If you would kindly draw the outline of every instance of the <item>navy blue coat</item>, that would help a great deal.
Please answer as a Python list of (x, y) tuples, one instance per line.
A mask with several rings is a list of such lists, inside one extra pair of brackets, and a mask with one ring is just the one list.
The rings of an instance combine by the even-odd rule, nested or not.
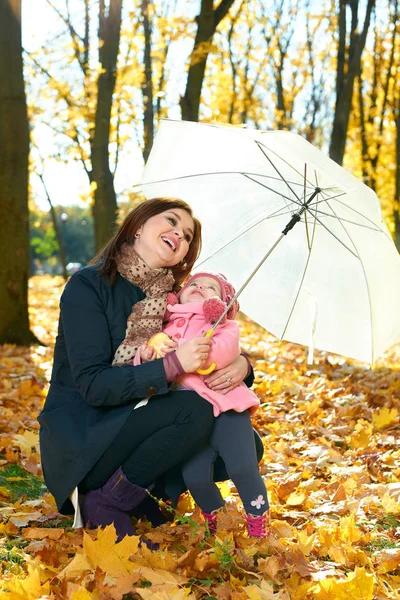
[(157, 360), (134, 367), (128, 366), (112, 367), (111, 363), (116, 350), (125, 336), (127, 320), (132, 311), (132, 306), (144, 297), (143, 292), (118, 274), (115, 285), (111, 286), (108, 279), (102, 277), (96, 267), (87, 267), (71, 276), (61, 297), (59, 328), (55, 346), (54, 361), (50, 388), (43, 410), (39, 416), (41, 458), (46, 485), (55, 498), (60, 512), (70, 514), (73, 510), (69, 495), (91, 469), (116, 436), (135, 405), (142, 399), (151, 395), (168, 393), (168, 386), (162, 360)]

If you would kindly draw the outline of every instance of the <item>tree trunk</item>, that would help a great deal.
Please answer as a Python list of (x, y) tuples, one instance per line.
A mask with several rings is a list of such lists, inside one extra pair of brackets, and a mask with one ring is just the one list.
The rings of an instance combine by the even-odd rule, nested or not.
[(394, 219), (395, 225), (395, 243), (398, 250), (400, 253), (400, 100), (398, 97), (396, 105), (397, 113), (395, 117), (396, 131), (396, 162), (395, 185)]
[(23, 74), (21, 37), (21, 0), (0, 0), (0, 188), (0, 253), (2, 260), (0, 271), (0, 343), (14, 343), (20, 345), (26, 345), (37, 340), (29, 330), (28, 303), (27, 293), (28, 287), (29, 252), (28, 177), (29, 133)]
[(113, 176), (109, 163), (109, 147), (111, 114), (113, 95), (115, 86), (121, 24), (122, 0), (110, 0), (107, 15), (104, 0), (100, 0), (99, 19), (99, 58), (102, 68), (98, 81), (98, 94), (94, 127), (94, 132), (91, 149), (92, 169), (90, 175), (91, 183), (95, 183), (93, 213), (96, 251), (104, 246), (112, 234), (114, 229), (117, 215), (117, 204)]
[(225, 17), (235, 0), (222, 0), (217, 8), (213, 10), (213, 0), (202, 0), (200, 14), (196, 19), (198, 24), (198, 28), (192, 53), (190, 58), (190, 62), (185, 93), (180, 102), (183, 120), (198, 121), (199, 115), (200, 100), (207, 59), (214, 34), (221, 20)]
[(67, 265), (66, 256), (66, 252), (63, 237), (61, 233), (58, 221), (56, 212), (52, 201), (46, 184), (44, 178), (43, 174), (39, 173), (38, 175), (41, 181), (48, 203), (49, 203), (50, 213), (57, 242), (59, 247), (59, 254), (62, 270), (62, 275), (65, 280), (69, 279), (66, 266)]
[[(368, 0), (363, 28), (361, 34), (359, 33), (358, 16), (359, 0), (339, 0), (339, 38), (337, 64), (336, 97), (335, 111), (329, 151), (330, 157), (338, 163), (342, 165), (344, 154), (355, 79), (359, 76), (361, 67), (361, 57), (365, 44), (371, 17), (372, 10), (375, 6), (375, 0)], [(346, 48), (346, 5), (351, 5), (352, 17), (349, 46)]]
[(149, 0), (142, 0), (143, 27), (144, 33), (144, 82), (142, 87), (144, 110), (143, 124), (144, 128), (144, 141), (143, 158), (146, 163), (153, 143), (154, 133), (154, 117), (153, 94), (152, 73), (151, 50), (151, 39), (152, 31), (148, 13), (149, 9)]

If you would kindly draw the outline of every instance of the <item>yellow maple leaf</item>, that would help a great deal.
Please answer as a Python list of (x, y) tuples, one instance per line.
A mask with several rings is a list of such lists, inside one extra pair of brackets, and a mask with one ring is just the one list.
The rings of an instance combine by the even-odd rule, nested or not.
[(399, 414), (398, 410), (396, 408), (390, 409), (387, 407), (382, 407), (378, 412), (373, 415), (373, 424), (375, 429), (378, 430), (383, 429), (395, 423)]
[(351, 435), (346, 437), (346, 443), (352, 448), (366, 448), (370, 444), (373, 427), (371, 423), (360, 418), (355, 427), (355, 432)]
[(356, 567), (355, 571), (347, 575), (347, 582), (343, 582), (343, 587), (348, 590), (347, 594), (347, 598), (351, 598), (353, 600), (372, 600), (374, 595), (373, 590), (375, 582), (375, 578), (373, 574), (368, 573), (364, 568)]
[(92, 567), (85, 555), (81, 554), (76, 554), (68, 565), (59, 573), (58, 577), (61, 579), (65, 578), (68, 579), (74, 579), (78, 577), (87, 571), (91, 571)]
[(378, 573), (384, 573), (397, 570), (400, 564), (400, 548), (388, 548), (374, 554), (374, 560), (379, 561), (378, 566)]
[(305, 556), (308, 556), (311, 552), (314, 546), (315, 541), (317, 536), (315, 534), (308, 536), (307, 530), (302, 530), (296, 531), (298, 547)]
[(339, 524), (339, 535), (342, 540), (351, 544), (351, 543), (356, 542), (362, 538), (362, 533), (360, 529), (355, 525), (355, 514), (351, 513), (348, 517), (344, 517), (340, 519)]
[(177, 505), (177, 512), (180, 514), (185, 514), (189, 512), (193, 512), (195, 505), (194, 501), (190, 493), (186, 493), (180, 497), (178, 502)]
[(19, 391), (21, 395), (26, 396), (32, 396), (41, 395), (42, 389), (37, 383), (33, 383), (31, 379), (23, 379), (19, 384)]
[(163, 583), (168, 583), (178, 585), (180, 585), (186, 582), (186, 578), (178, 574), (163, 570), (159, 569), (152, 569), (148, 567), (144, 566), (139, 566), (136, 570), (143, 578), (150, 582), (154, 585), (159, 585)]
[(82, 589), (76, 590), (74, 591), (71, 596), (71, 600), (91, 600), (93, 599), (93, 595), (87, 590), (84, 588), (80, 588)]
[(188, 595), (185, 589), (174, 588), (167, 584), (166, 583), (163, 589), (155, 590), (151, 588), (142, 588), (135, 589), (135, 592), (139, 594), (144, 600), (195, 600), (195, 595), (191, 593)]
[(245, 586), (247, 582), (245, 577), (242, 578), (244, 579), (240, 579), (240, 577), (236, 577), (231, 574), (230, 575), (230, 585), (232, 589), (240, 588), (241, 587)]
[(259, 587), (255, 585), (248, 585), (250, 586), (246, 586), (243, 590), (247, 595), (247, 597), (251, 600), (262, 600), (261, 591)]
[(306, 497), (305, 493), (296, 491), (292, 493), (291, 493), (287, 499), (286, 501), (286, 505), (291, 506), (299, 506), (303, 504), (306, 498)]
[(0, 586), (5, 587), (8, 591), (0, 591), (0, 600), (36, 600), (50, 593), (50, 586), (48, 581), (42, 585), (41, 583), (39, 570), (28, 565), (28, 576), (25, 578), (21, 578), (21, 575), (15, 575), (10, 579), (4, 580), (0, 580)]
[(278, 595), (274, 595), (273, 585), (263, 579), (260, 586), (254, 585), (250, 585), (243, 588), (243, 590), (247, 595), (250, 600), (276, 600)]
[[(147, 566), (160, 570), (168, 571), (172, 572), (176, 571), (178, 564), (177, 558), (170, 552), (164, 551), (155, 552), (149, 549), (144, 545), (143, 545), (141, 549), (141, 554), (144, 558)], [(138, 557), (138, 561), (140, 560)]]
[(400, 514), (400, 503), (396, 502), (396, 500), (388, 493), (390, 492), (386, 492), (381, 499), (381, 503), (386, 513), (395, 515)]
[(375, 582), (374, 575), (367, 573), (364, 568), (356, 567), (354, 572), (348, 573), (346, 579), (327, 578), (320, 581), (314, 592), (314, 598), (317, 600), (373, 600), (373, 590)]
[(22, 453), (26, 455), (30, 455), (38, 449), (39, 445), (39, 436), (38, 432), (30, 431), (26, 430), (23, 434), (15, 434), (13, 437), (13, 444), (21, 449)]
[(115, 577), (132, 574), (137, 566), (128, 558), (137, 552), (140, 540), (139, 536), (125, 536), (121, 542), (116, 543), (117, 537), (114, 525), (110, 525), (102, 529), (98, 529), (97, 540), (93, 540), (87, 533), (84, 533), (83, 546), (86, 557), (89, 563), (93, 569), (99, 568), (110, 576)]
[(223, 498), (225, 499), (229, 496), (231, 495), (231, 489), (227, 481), (224, 482), (218, 483), (217, 484), (217, 485)]

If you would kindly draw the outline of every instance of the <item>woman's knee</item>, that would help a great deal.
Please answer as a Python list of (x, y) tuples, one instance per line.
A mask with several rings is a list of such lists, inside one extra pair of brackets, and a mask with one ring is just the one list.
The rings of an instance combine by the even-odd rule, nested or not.
[(182, 396), (181, 416), (185, 425), (185, 431), (196, 439), (207, 440), (211, 433), (214, 423), (213, 408), (211, 404), (196, 393), (194, 392), (189, 391), (185, 392), (179, 392)]

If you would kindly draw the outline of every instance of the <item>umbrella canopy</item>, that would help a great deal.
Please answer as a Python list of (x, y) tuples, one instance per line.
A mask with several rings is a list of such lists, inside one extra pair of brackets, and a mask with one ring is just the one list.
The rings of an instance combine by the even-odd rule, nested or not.
[(238, 289), (275, 243), (293, 216), (298, 213), (299, 221), (274, 249), (240, 296), (241, 308), (246, 314), (279, 338), (370, 362), (400, 339), (400, 258), (383, 219), (379, 201), (375, 193), (300, 136), (286, 131), (260, 131), (181, 121), (162, 121), (140, 183), (146, 197), (175, 196), (188, 202), (203, 225), (203, 250), (196, 266), (204, 270), (223, 272)]

